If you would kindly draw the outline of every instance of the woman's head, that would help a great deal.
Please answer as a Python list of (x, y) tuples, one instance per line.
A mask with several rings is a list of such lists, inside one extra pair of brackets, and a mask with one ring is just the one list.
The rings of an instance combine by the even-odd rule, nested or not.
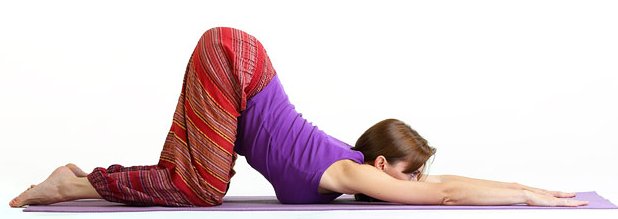
[(373, 125), (360, 136), (352, 150), (361, 151), (364, 155), (364, 162), (373, 166), (398, 179), (405, 180), (419, 180), (423, 170), (427, 167), (426, 162), (435, 154), (436, 149), (428, 145), (427, 141), (408, 125), (403, 122), (396, 119), (386, 119)]
[(430, 157), (435, 154), (436, 149), (428, 145), (427, 141), (408, 125), (401, 121), (396, 119), (386, 119), (375, 124), (363, 133), (357, 141), (353, 149), (364, 153), (364, 162), (384, 171), (395, 178), (402, 179), (417, 180)]

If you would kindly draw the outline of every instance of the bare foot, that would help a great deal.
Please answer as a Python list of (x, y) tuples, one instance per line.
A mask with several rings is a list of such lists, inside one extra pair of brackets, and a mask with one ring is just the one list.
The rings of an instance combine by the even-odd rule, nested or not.
[(76, 165), (72, 163), (70, 163), (64, 166), (68, 167), (77, 177), (86, 177), (88, 174)]
[(66, 166), (62, 166), (53, 171), (53, 172), (46, 180), (39, 184), (28, 189), (12, 200), (9, 204), (12, 207), (21, 207), (25, 205), (34, 204), (50, 204), (64, 201), (69, 199), (68, 198), (62, 189), (62, 185), (66, 184), (72, 179), (76, 178), (75, 174)]
[[(81, 177), (86, 177), (88, 174), (76, 165), (72, 163), (71, 163), (64, 165), (67, 167), (76, 175), (74, 176)], [(34, 188), (36, 185), (37, 184), (32, 184), (28, 190)]]

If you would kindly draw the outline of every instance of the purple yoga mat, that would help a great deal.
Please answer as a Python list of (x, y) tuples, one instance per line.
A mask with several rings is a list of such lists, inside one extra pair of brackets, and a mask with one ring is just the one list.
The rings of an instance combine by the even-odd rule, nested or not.
[(58, 203), (51, 205), (38, 205), (29, 206), (23, 210), (26, 212), (134, 212), (157, 211), (312, 211), (335, 210), (467, 210), (481, 210), (485, 209), (489, 210), (504, 209), (617, 209), (618, 207), (599, 195), (594, 192), (583, 192), (577, 193), (576, 199), (589, 201), (589, 205), (578, 207), (541, 207), (521, 205), (501, 206), (452, 206), (430, 205), (405, 205), (389, 203), (375, 202), (358, 202), (350, 195), (343, 195), (331, 203), (327, 204), (280, 204), (274, 196), (231, 196), (225, 197), (223, 205), (212, 207), (161, 207), (157, 206), (149, 207), (142, 207), (128, 206), (123, 204), (110, 202), (98, 199), (82, 200)]

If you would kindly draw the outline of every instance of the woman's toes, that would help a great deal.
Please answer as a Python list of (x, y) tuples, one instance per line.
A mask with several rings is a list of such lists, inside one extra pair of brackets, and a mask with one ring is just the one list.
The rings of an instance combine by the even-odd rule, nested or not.
[(13, 198), (15, 199), (11, 200), (9, 204), (10, 206), (15, 208), (16, 207), (21, 207), (24, 205), (17, 199), (19, 198)]
[(26, 190), (10, 201), (9, 205), (12, 207), (20, 207), (24, 205), (24, 201), (26, 197), (29, 197), (30, 193), (29, 191), (34, 188), (34, 186), (30, 186), (32, 187), (26, 189)]

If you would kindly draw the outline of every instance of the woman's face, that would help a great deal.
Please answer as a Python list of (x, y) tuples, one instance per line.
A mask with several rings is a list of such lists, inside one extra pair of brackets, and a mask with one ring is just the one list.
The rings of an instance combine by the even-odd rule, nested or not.
[(403, 161), (395, 162), (392, 164), (386, 161), (386, 160), (383, 156), (379, 156), (374, 163), (375, 167), (383, 171), (389, 175), (397, 179), (404, 180), (413, 181), (417, 181), (419, 177), (418, 176), (425, 165), (423, 165), (417, 170), (411, 173), (404, 172), (408, 165), (408, 161)]
[(404, 171), (408, 164), (407, 162), (403, 161), (400, 162), (397, 162), (386, 169), (386, 167), (384, 171), (388, 174), (397, 179), (404, 180), (412, 181), (416, 181), (418, 180), (418, 176), (423, 167), (419, 168), (419, 169), (414, 171), (411, 173), (405, 173)]

